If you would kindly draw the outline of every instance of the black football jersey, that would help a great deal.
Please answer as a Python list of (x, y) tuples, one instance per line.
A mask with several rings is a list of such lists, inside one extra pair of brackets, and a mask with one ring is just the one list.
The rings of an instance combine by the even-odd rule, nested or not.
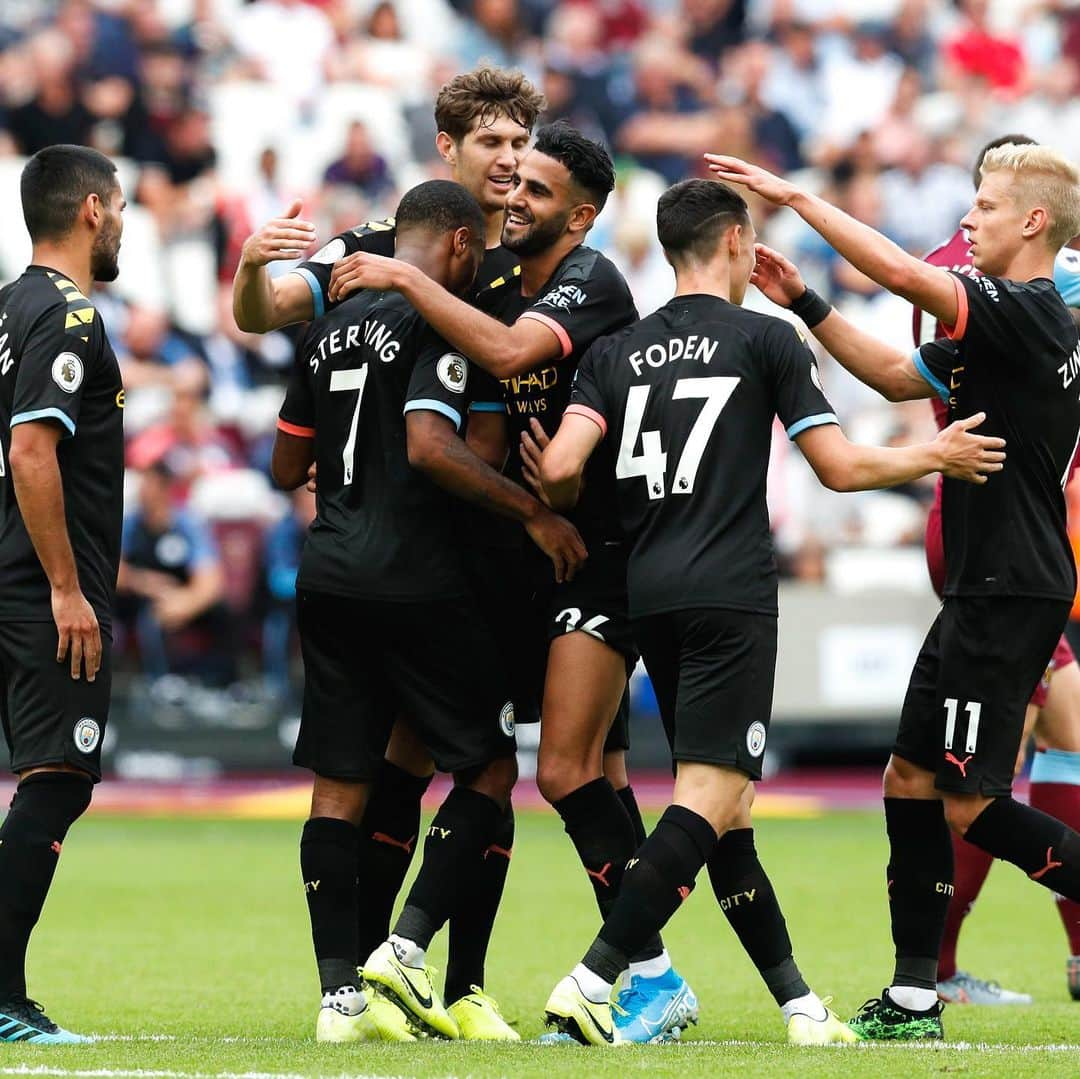
[(20, 513), (8, 464), (12, 429), (24, 422), (38, 421), (56, 423), (64, 434), (57, 448), (68, 530), (82, 590), (105, 632), (110, 631), (121, 545), (124, 462), (123, 418), (124, 396), (120, 370), (99, 314), (74, 283), (54, 270), (31, 265), (16, 281), (0, 289), (0, 619), (7, 621), (51, 621), (51, 585), (38, 559)]
[[(516, 447), (520, 432), (529, 430), (529, 419), (537, 418), (549, 436), (553, 436), (569, 401), (575, 372), (581, 358), (596, 339), (625, 327), (638, 319), (632, 296), (620, 272), (608, 258), (592, 249), (581, 245), (569, 253), (543, 287), (534, 296), (522, 296), (519, 274), (495, 283), (478, 293), (477, 306), (508, 325), (520, 318), (536, 320), (549, 327), (560, 342), (562, 357), (536, 369), (501, 380), (512, 432), (512, 458), (516, 458)], [(587, 542), (619, 537), (611, 463), (605, 446), (589, 462), (581, 501), (570, 516)]]
[(470, 363), (441, 339), (399, 293), (365, 291), (349, 298), (311, 326), (299, 346), (278, 425), (285, 433), (314, 438), (318, 470), (317, 513), (306, 540), (298, 574), (299, 587), (344, 596), (410, 601), (457, 596), (466, 592), (460, 567), (453, 497), (408, 464), (405, 413), (417, 409), (434, 411), (450, 419), (460, 431), (469, 406)]
[(774, 417), (778, 415), (793, 439), (810, 427), (838, 422), (822, 390), (813, 355), (790, 323), (747, 310), (710, 295), (678, 296), (634, 326), (596, 342), (581, 361), (568, 411), (588, 416), (601, 427), (613, 455), (618, 511), (630, 548), (628, 576), (630, 612), (635, 617), (679, 609), (717, 607), (767, 614), (777, 613), (777, 574), (766, 501), (766, 479)]
[(1001, 436), (1007, 443), (1005, 468), (978, 486), (944, 478), (942, 495), (942, 525), (947, 574), (945, 596), (1002, 595), (1071, 599), (1076, 591), (1075, 566), (1067, 533), (1064, 489), (1080, 434), (1080, 340), (1069, 310), (1049, 278), (1020, 282), (991, 277), (955, 275), (960, 315), (948, 338), (925, 344), (913, 354), (916, 366), (949, 408), (950, 422), (983, 410), (988, 416), (976, 433)]
[[(390, 257), (394, 257), (396, 235), (395, 218), (368, 221), (357, 227), (338, 234), (309, 259), (303, 262), (293, 271), (303, 277), (312, 292), (315, 318), (320, 317), (337, 305), (329, 299), (328, 291), (334, 264), (346, 256), (360, 251)], [(487, 250), (473, 287), (474, 295), (512, 274), (519, 263), (517, 259), (506, 247), (498, 246)]]

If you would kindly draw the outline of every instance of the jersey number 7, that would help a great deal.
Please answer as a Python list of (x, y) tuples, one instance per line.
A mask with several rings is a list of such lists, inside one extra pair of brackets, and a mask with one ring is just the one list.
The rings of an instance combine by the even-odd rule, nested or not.
[[(692, 495), (699, 466), (713, 429), (722, 411), (740, 380), (734, 376), (677, 379), (673, 387), (672, 400), (701, 399), (704, 403), (687, 439), (676, 467), (672, 494)], [(662, 499), (667, 492), (666, 480), (667, 454), (662, 448), (660, 430), (640, 431), (650, 390), (646, 384), (630, 388), (627, 398), (622, 440), (617, 454), (616, 477), (621, 480), (643, 475), (646, 481), (650, 500)], [(640, 436), (642, 453), (634, 453)]]
[(343, 465), (343, 485), (347, 486), (353, 483), (354, 459), (360, 409), (369, 366), (365, 363), (359, 368), (332, 371), (329, 388), (331, 392), (357, 391), (357, 399), (351, 422), (349, 433), (343, 449), (342, 457)]

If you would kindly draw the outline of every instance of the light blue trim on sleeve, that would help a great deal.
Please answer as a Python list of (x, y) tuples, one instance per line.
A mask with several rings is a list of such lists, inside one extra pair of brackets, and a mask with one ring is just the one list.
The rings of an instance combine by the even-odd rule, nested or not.
[(1080, 753), (1055, 750), (1045, 750), (1034, 753), (1030, 776), (1031, 782), (1052, 783), (1080, 786)]
[(436, 412), (451, 420), (455, 425), (455, 430), (460, 430), (462, 423), (461, 414), (444, 402), (433, 399), (413, 399), (404, 405), (403, 414), (411, 411), (428, 410)]
[(321, 285), (316, 277), (307, 269), (302, 267), (289, 271), (300, 276), (308, 285), (313, 297), (314, 318), (321, 317), (325, 312), (325, 300)]
[(788, 437), (793, 440), (799, 434), (812, 427), (830, 424), (839, 424), (838, 418), (832, 413), (822, 413), (803, 418), (790, 426), (787, 430)]
[(489, 413), (502, 412), (506, 411), (505, 403), (501, 401), (475, 401), (470, 404), (469, 409), (470, 412), (484, 412)]
[(59, 420), (67, 430), (70, 435), (74, 435), (76, 430), (75, 423), (60, 409), (52, 407), (25, 412), (12, 416), (10, 423), (11, 428), (19, 424), (48, 418)]
[[(1055, 287), (1068, 307), (1080, 307), (1080, 253), (1070, 251), (1064, 248), (1059, 251), (1055, 261), (1053, 278)], [(1076, 268), (1070, 265), (1071, 262), (1077, 262)]]
[(921, 355), (921, 349), (914, 349), (912, 356), (913, 362), (919, 373), (944, 403), (949, 404), (949, 390), (932, 372)]

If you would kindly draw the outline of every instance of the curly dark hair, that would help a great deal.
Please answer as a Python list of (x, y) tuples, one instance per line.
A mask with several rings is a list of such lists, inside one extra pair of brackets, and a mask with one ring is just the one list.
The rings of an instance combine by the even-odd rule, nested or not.
[(503, 69), (491, 66), (481, 66), (475, 70), (457, 75), (441, 88), (435, 102), (435, 118), (437, 130), (445, 132), (458, 143), (476, 126), (486, 126), (500, 116), (505, 116), (531, 132), (541, 111), (546, 107), (546, 99), (520, 71)]

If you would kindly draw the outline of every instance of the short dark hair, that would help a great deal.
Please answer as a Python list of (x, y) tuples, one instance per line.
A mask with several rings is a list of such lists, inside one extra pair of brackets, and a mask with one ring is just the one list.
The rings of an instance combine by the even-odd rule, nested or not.
[(472, 71), (458, 74), (441, 88), (435, 103), (435, 119), (437, 130), (445, 132), (458, 143), (469, 133), (475, 120), (478, 126), (486, 126), (502, 115), (531, 132), (539, 114), (546, 106), (546, 99), (520, 71), (484, 65)]
[(462, 227), (469, 227), (475, 235), (484, 236), (486, 229), (486, 219), (480, 205), (472, 194), (459, 184), (448, 180), (437, 179), (423, 182), (409, 190), (402, 198), (398, 206), (395, 217), (396, 228), (399, 235), (415, 228), (421, 228), (440, 233), (452, 231)]
[(986, 154), (992, 150), (1007, 144), (1024, 145), (1034, 145), (1038, 141), (1028, 136), (1021, 134), (1008, 134), (993, 139), (981, 148), (975, 162), (973, 172), (973, 182), (976, 189), (980, 186), (982, 178), (981, 169)]
[(43, 148), (31, 157), (24, 167), (21, 176), (20, 189), (24, 220), (32, 241), (56, 239), (66, 235), (74, 225), (79, 208), (90, 194), (97, 194), (105, 203), (110, 199), (118, 184), (115, 165), (108, 157), (91, 148), (77, 145), (60, 144)]
[(611, 158), (602, 145), (587, 138), (565, 121), (560, 120), (541, 128), (537, 135), (534, 145), (536, 151), (560, 162), (569, 172), (574, 183), (584, 190), (594, 202), (598, 213), (603, 209), (608, 196), (615, 186), (615, 171)]
[(724, 232), (733, 224), (748, 225), (751, 219), (747, 203), (737, 191), (722, 182), (702, 179), (691, 179), (675, 184), (661, 195), (657, 208), (657, 231), (659, 240), (665, 252), (673, 262), (694, 261), (707, 261), (713, 257)]

